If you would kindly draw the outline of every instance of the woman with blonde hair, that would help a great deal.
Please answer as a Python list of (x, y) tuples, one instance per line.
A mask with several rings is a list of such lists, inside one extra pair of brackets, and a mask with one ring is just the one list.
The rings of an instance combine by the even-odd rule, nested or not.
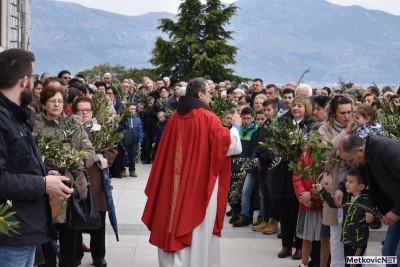
[[(272, 197), (278, 199), (279, 207), (282, 241), (282, 248), (278, 255), (279, 258), (285, 258), (292, 255), (292, 251), (293, 237), (295, 236), (295, 246), (296, 250), (291, 259), (298, 260), (302, 259), (302, 244), (303, 240), (295, 235), (296, 231), (299, 208), (299, 202), (295, 194), (292, 180), (293, 178), (293, 172), (288, 169), (289, 161), (282, 160), (277, 166), (271, 169), (270, 174), (270, 192)], [(278, 120), (292, 122), (302, 129), (305, 129), (306, 133), (310, 132), (312, 127), (315, 123), (315, 119), (312, 115), (312, 105), (310, 99), (305, 96), (297, 96), (293, 101), (290, 114), (286, 113)]]

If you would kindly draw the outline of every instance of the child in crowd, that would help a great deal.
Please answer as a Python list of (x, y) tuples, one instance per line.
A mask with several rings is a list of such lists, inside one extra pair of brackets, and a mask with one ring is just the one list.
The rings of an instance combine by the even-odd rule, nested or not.
[(225, 110), (223, 121), (223, 125), (228, 128), (231, 129), (233, 123), (232, 122), (234, 114), (235, 116), (235, 111), (233, 110), (227, 110), (226, 112)]
[(122, 168), (121, 177), (127, 177), (125, 170), (125, 166), (129, 165), (129, 173), (131, 177), (137, 177), (137, 174), (135, 172), (135, 159), (137, 151), (138, 146), (140, 146), (143, 141), (143, 132), (142, 123), (140, 119), (136, 113), (137, 105), (133, 103), (128, 104), (128, 108), (132, 115), (132, 116), (125, 121), (124, 124), (127, 124), (132, 133), (134, 137), (135, 143), (131, 146), (125, 148), (125, 154), (122, 155)]
[[(242, 207), (241, 204), (241, 195), (243, 187), (241, 183), (245, 177), (242, 173), (242, 160), (246, 160), (247, 158), (251, 158), (252, 154), (250, 152), (250, 140), (253, 132), (257, 130), (258, 127), (254, 120), (254, 111), (249, 107), (245, 107), (241, 112), (242, 123), (239, 134), (241, 142), (242, 148), (242, 152), (238, 155), (232, 156), (232, 184), (230, 190), (236, 193), (233, 200), (231, 196), (229, 199), (229, 203), (233, 211), (233, 215), (229, 222), (235, 226), (243, 226), (248, 225), (253, 223), (251, 210), (248, 215), (241, 214)], [(235, 160), (239, 160), (238, 162)], [(245, 211), (246, 213), (249, 211)]]
[[(329, 238), (330, 234), (329, 227), (322, 224), (322, 215), (323, 203), (315, 194), (311, 179), (303, 178), (297, 173), (293, 172), (293, 183), (296, 196), (299, 200), (300, 204), (300, 209), (297, 222), (296, 235), (303, 240), (302, 247), (302, 263), (300, 267), (308, 266), (308, 263), (312, 248), (312, 241), (320, 241), (321, 246), (320, 251), (320, 262), (319, 266), (327, 266), (329, 254)], [(300, 161), (303, 166), (309, 166), (313, 163), (313, 159), (311, 155), (311, 151), (308, 147), (300, 157)], [(315, 133), (319, 129), (322, 124), (318, 123), (311, 128), (311, 135)]]
[[(143, 126), (145, 124), (144, 119), (145, 105), (143, 102), (139, 102), (137, 106), (138, 114), (138, 115), (141, 120)], [(144, 161), (146, 158), (146, 145), (145, 147), (146, 142), (145, 138), (144, 127), (143, 128), (143, 141), (141, 145), (141, 159), (139, 160)]]
[(363, 104), (358, 107), (355, 112), (354, 117), (354, 122), (357, 124), (358, 128), (355, 133), (357, 135), (363, 138), (365, 138), (372, 135), (373, 136), (383, 136), (384, 134), (384, 130), (383, 126), (376, 122), (377, 117), (377, 113), (376, 109), (373, 103), (371, 107), (371, 105)]
[[(258, 169), (259, 184), (262, 197), (263, 204), (264, 210), (264, 217), (260, 224), (252, 226), (252, 231), (262, 231), (262, 233), (270, 235), (278, 232), (279, 210), (278, 204), (277, 200), (270, 197), (269, 194), (269, 190), (267, 186), (266, 179), (268, 172), (268, 170), (271, 165), (273, 158), (268, 149), (262, 149), (261, 147), (257, 146), (253, 153), (254, 159), (257, 166), (261, 166)], [(272, 119), (278, 111), (277, 104), (275, 99), (265, 99), (262, 105), (263, 107), (263, 112), (266, 119), (263, 126), (259, 127), (258, 142), (263, 142), (268, 135), (268, 126)]]
[(165, 113), (162, 111), (161, 111), (157, 113), (158, 124), (157, 125), (154, 137), (152, 147), (154, 150), (154, 159), (156, 154), (159, 142), (160, 142), (166, 123), (165, 117)]
[(141, 164), (151, 164), (152, 159), (151, 156), (152, 144), (154, 136), (154, 125), (153, 120), (151, 116), (151, 109), (154, 103), (154, 98), (150, 95), (147, 99), (147, 107), (144, 112), (142, 119), (143, 121), (143, 125), (145, 136), (145, 160), (141, 162), (143, 163)]
[[(363, 256), (367, 247), (369, 235), (369, 227), (377, 228), (381, 226), (381, 220), (378, 216), (374, 205), (369, 195), (364, 191), (367, 186), (367, 178), (364, 166), (360, 165), (351, 169), (347, 174), (346, 183), (345, 182), (346, 192), (343, 197), (343, 203), (347, 206), (343, 207), (342, 233), (341, 240), (344, 244), (345, 257), (354, 256)], [(315, 185), (315, 189), (322, 197), (331, 208), (337, 208), (332, 197), (320, 184)], [(360, 264), (346, 264), (346, 267), (353, 266), (363, 266)]]

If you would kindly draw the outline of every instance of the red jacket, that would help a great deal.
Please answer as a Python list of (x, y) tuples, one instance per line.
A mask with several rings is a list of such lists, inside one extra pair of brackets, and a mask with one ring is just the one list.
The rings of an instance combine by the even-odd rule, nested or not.
[[(294, 172), (293, 175), (293, 182), (295, 193), (298, 199), (301, 193), (309, 191), (311, 194), (311, 201), (316, 204), (319, 208), (320, 209), (315, 210), (315, 208), (306, 206), (304, 204), (300, 203), (300, 209), (303, 210), (311, 212), (322, 211), (323, 205), (323, 203), (321, 199), (317, 198), (315, 198), (315, 192), (312, 186), (313, 183), (311, 179), (299, 177), (301, 176), (298, 173)], [(300, 157), (300, 161), (303, 165), (304, 166), (309, 166), (313, 163), (313, 159), (309, 152), (303, 152)]]

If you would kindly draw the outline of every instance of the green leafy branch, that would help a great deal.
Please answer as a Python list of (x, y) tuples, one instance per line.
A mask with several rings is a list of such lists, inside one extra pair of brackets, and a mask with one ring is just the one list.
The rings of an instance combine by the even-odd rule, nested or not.
[(272, 118), (271, 122), (268, 126), (264, 126), (268, 131), (268, 136), (263, 142), (259, 142), (261, 148), (270, 150), (275, 156), (276, 161), (274, 166), (279, 164), (280, 160), (291, 161), (297, 161), (303, 151), (306, 139), (306, 134), (305, 129), (301, 128), (296, 124), (294, 124), (291, 120), (279, 122), (276, 116)]
[(5, 204), (0, 205), (0, 234), (5, 234), (9, 236), (10, 236), (9, 231), (11, 231), (17, 234), (20, 234), (14, 230), (12, 229), (20, 228), (18, 220), (17, 222), (14, 216), (17, 212), (7, 212), (8, 209), (12, 207), (12, 202), (8, 200)]
[(385, 101), (383, 101), (383, 103), (385, 111), (381, 110), (378, 111), (378, 121), (381, 123), (385, 130), (386, 135), (391, 138), (399, 142), (400, 142), (400, 106), (392, 105), (391, 105)]

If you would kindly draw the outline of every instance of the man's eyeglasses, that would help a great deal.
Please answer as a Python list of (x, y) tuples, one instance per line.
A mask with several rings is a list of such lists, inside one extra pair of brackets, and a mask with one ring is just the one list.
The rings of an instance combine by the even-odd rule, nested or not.
[(46, 101), (49, 102), (53, 104), (58, 103), (59, 104), (63, 104), (64, 102), (64, 100), (58, 99), (50, 99)]
[(39, 79), (39, 75), (37, 74), (34, 74), (30, 75), (25, 75), (28, 77), (33, 77), (34, 78), (34, 82), (38, 81)]
[(77, 109), (77, 112), (81, 113), (85, 113), (84, 112), (88, 113), (92, 112), (92, 109)]
[(204, 92), (207, 93), (212, 94), (212, 91), (210, 90)]
[(113, 95), (113, 93), (112, 92), (108, 92), (105, 94), (109, 95)]

